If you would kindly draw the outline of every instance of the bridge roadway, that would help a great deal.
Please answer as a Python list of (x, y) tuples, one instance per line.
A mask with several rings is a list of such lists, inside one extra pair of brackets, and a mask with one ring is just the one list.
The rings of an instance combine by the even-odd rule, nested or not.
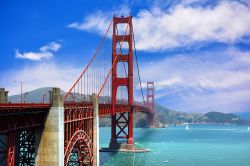
[[(24, 128), (29, 128), (41, 126), (43, 125), (46, 118), (46, 115), (49, 111), (51, 107), (51, 104), (37, 103), (0, 103), (0, 133), (4, 133)], [(82, 120), (88, 118), (93, 118), (93, 110), (94, 110), (92, 102), (84, 102), (80, 103), (76, 102), (68, 102), (64, 104), (64, 123), (72, 122), (78, 120)], [(102, 117), (112, 114), (112, 104), (99, 104), (99, 116)], [(151, 113), (150, 109), (142, 104), (136, 103), (134, 106), (134, 111), (136, 112)], [(126, 104), (117, 104), (115, 109), (117, 113), (129, 112), (130, 107)], [(72, 114), (71, 111), (78, 111), (78, 114)]]

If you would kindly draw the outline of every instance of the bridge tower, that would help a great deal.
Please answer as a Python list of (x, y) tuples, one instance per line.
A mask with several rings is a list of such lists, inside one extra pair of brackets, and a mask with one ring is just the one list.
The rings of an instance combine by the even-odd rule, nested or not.
[(147, 127), (155, 128), (155, 112), (154, 97), (154, 82), (147, 82), (147, 104), (150, 109), (152, 112), (152, 114), (148, 114), (147, 117)]
[[(112, 119), (111, 128), (111, 136), (110, 149), (117, 149), (121, 148), (132, 149), (134, 148), (133, 127), (133, 114), (134, 110), (133, 105), (134, 100), (133, 95), (133, 43), (132, 20), (132, 16), (126, 17), (117, 17), (113, 16), (113, 24), (112, 47), (112, 64), (114, 64), (112, 71), (112, 110), (111, 121)], [(127, 88), (128, 97), (129, 113), (116, 113), (115, 107), (117, 99), (117, 89), (122, 86)], [(117, 64), (121, 62), (127, 64), (128, 68), (128, 72), (127, 77), (119, 78), (117, 74)], [(119, 42), (122, 46), (123, 41), (128, 43), (128, 53), (124, 54), (125, 53), (118, 53), (117, 45)], [(117, 24), (126, 24), (127, 28), (124, 34), (118, 34)], [(122, 143), (121, 144), (122, 140), (126, 140), (126, 144)]]

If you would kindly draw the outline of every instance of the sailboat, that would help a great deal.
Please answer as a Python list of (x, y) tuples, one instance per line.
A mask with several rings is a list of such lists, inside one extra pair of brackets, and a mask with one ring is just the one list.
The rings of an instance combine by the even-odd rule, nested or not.
[(248, 125), (248, 130), (249, 132), (250, 128)]
[(187, 124), (185, 129), (188, 130), (189, 129), (188, 126)]

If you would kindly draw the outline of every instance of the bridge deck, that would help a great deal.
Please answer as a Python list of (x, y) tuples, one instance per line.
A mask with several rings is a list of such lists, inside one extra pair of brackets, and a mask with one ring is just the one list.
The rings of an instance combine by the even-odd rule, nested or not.
[[(28, 128), (41, 126), (44, 124), (48, 111), (50, 110), (51, 104), (35, 103), (8, 103), (4, 104), (0, 104), (0, 133), (5, 133), (13, 130), (17, 130), (23, 128)], [(92, 118), (93, 118), (93, 104), (89, 102), (90, 103), (80, 103), (73, 102), (64, 104), (65, 114), (65, 123), (70, 122)], [(100, 103), (99, 106), (99, 115), (102, 117), (107, 115), (111, 115), (112, 111), (112, 104), (104, 104)], [(116, 113), (129, 112), (129, 106), (125, 104), (117, 104), (115, 109)], [(148, 108), (142, 105), (136, 104), (138, 105), (134, 105), (135, 111), (147, 113), (151, 113)], [(79, 111), (79, 115), (70, 113), (75, 111)]]
[[(49, 111), (49, 109), (51, 106), (51, 104), (37, 103), (10, 103), (2, 104), (1, 102), (0, 107), (0, 117), (4, 115), (6, 115), (10, 114), (10, 115), (14, 114), (25, 113), (44, 112)], [(69, 103), (65, 103), (64, 106), (65, 109), (78, 109), (93, 110), (93, 104), (89, 102), (87, 103), (82, 103), (73, 102)], [(100, 116), (107, 115), (111, 114), (111, 110), (112, 106), (111, 104), (99, 104), (99, 112)], [(129, 110), (129, 106), (126, 104), (117, 104), (115, 109), (117, 113), (122, 112), (128, 112)], [(147, 107), (140, 104), (135, 104), (134, 107), (135, 107), (135, 111), (149, 113), (151, 113), (150, 109)]]

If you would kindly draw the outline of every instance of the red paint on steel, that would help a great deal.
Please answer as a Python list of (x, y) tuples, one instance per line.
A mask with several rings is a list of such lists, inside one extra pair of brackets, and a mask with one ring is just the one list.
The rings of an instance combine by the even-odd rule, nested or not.
[[(64, 114), (64, 163), (65, 165), (69, 165), (71, 161), (70, 160), (70, 156), (74, 149), (75, 153), (77, 153), (78, 161), (82, 163), (83, 162), (88, 162), (84, 164), (91, 164), (93, 159), (92, 145), (93, 133), (93, 108), (92, 104), (87, 102), (85, 103), (78, 103), (74, 102), (76, 103), (65, 103), (64, 106), (65, 109)], [(85, 153), (84, 154), (88, 156), (89, 157), (83, 156), (83, 151)]]
[(8, 141), (7, 150), (7, 166), (14, 166), (15, 164), (15, 134), (14, 132), (10, 132), (9, 134), (8, 132), (7, 143)]
[(147, 82), (147, 104), (150, 110), (151, 110), (151, 114), (148, 114), (147, 117), (147, 125), (148, 127), (152, 126), (150, 127), (155, 127), (155, 113), (154, 98), (154, 82)]
[(84, 164), (92, 165), (93, 161), (93, 147), (92, 140), (86, 132), (86, 130), (77, 130), (72, 136), (65, 147), (64, 154), (64, 165), (67, 166), (69, 165), (70, 156), (72, 151), (73, 151), (73, 148), (77, 149), (78, 155), (78, 156), (81, 160), (82, 165), (84, 161), (85, 162)]
[(50, 104), (38, 103), (0, 103), (0, 111), (2, 107), (3, 109), (8, 108), (16, 108), (14, 107), (19, 108), (49, 108), (50, 106)]
[(10, 104), (0, 104), (0, 129), (0, 133), (15, 132), (15, 131), (20, 129), (24, 129), (41, 126), (43, 125), (47, 114), (50, 108), (50, 105), (42, 104), (12, 104), (8, 103)]

